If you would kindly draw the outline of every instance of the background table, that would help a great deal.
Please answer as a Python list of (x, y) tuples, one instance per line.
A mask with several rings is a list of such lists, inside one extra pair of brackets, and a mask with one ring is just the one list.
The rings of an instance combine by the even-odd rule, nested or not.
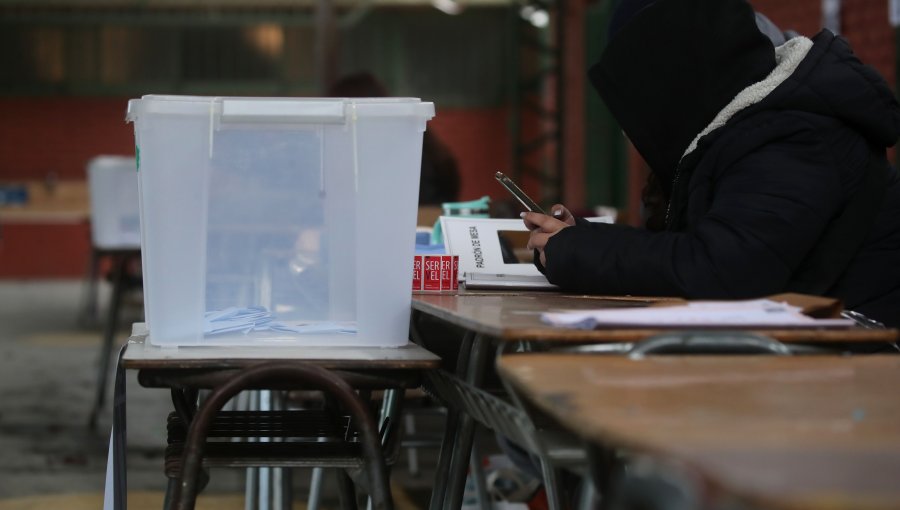
[[(29, 181), (18, 183), (25, 187), (28, 201), (24, 204), (10, 205), (0, 205), (0, 223), (28, 223), (32, 224), (49, 223), (78, 223), (85, 222), (90, 218), (89, 201), (87, 185), (84, 181), (56, 181), (51, 184), (41, 181)], [(3, 182), (2, 184), (15, 185), (11, 182)]]
[[(190, 423), (191, 410), (183, 411), (194, 403), (183, 396), (198, 389), (216, 388), (233, 378), (240, 370), (266, 362), (299, 362), (327, 369), (338, 374), (355, 389), (401, 389), (418, 385), (423, 372), (439, 367), (440, 359), (420, 346), (411, 344), (401, 347), (304, 347), (288, 346), (238, 347), (234, 346), (160, 347), (147, 343), (147, 329), (143, 323), (134, 324), (132, 333), (120, 357), (116, 380), (113, 434), (112, 464), (116, 473), (116, 501), (121, 505), (125, 489), (124, 466), (125, 438), (125, 419), (124, 370), (129, 369), (137, 370), (139, 383), (144, 387), (172, 389), (174, 403), (184, 423)], [(397, 415), (400, 402), (396, 395), (385, 395), (380, 426), (386, 442), (399, 433)], [(293, 384), (276, 382), (257, 389), (299, 389)], [(175, 486), (170, 479), (170, 491)]]
[(708, 501), (718, 488), (763, 508), (900, 508), (900, 356), (752, 356), (730, 357), (708, 356), (658, 356), (636, 361), (620, 357), (552, 354), (508, 355), (498, 361), (499, 372), (523, 396), (575, 434), (594, 444), (608, 445), (683, 463), (700, 474), (706, 486), (687, 488), (704, 494)]

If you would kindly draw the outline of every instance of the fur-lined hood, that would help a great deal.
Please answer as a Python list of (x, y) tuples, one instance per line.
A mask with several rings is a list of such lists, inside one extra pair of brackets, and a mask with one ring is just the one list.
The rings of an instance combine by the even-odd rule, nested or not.
[(775, 48), (776, 67), (765, 79), (747, 87), (743, 90), (719, 112), (709, 125), (696, 136), (687, 148), (683, 156), (687, 156), (697, 148), (697, 143), (702, 137), (723, 126), (732, 118), (740, 112), (761, 102), (792, 75), (814, 44), (810, 39), (803, 37), (796, 37)]
[(891, 147), (900, 135), (900, 107), (891, 89), (875, 70), (863, 64), (854, 56), (846, 41), (827, 30), (823, 30), (813, 40), (803, 37), (795, 37), (775, 49), (777, 65), (767, 78), (746, 88), (718, 113), (711, 123), (697, 135), (685, 151), (684, 157), (696, 149), (700, 139), (724, 126), (734, 118), (748, 116), (760, 110), (800, 111), (824, 115), (835, 118), (850, 126), (866, 137), (874, 146)]

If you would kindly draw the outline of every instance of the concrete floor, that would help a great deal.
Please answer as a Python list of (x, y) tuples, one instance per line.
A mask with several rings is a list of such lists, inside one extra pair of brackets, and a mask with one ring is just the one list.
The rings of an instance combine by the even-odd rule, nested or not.
[[(91, 432), (87, 426), (89, 411), (94, 398), (102, 330), (99, 325), (88, 327), (78, 326), (79, 310), (84, 298), (82, 281), (23, 282), (3, 281), (0, 285), (0, 455), (0, 510), (27, 510), (39, 508), (99, 508), (104, 484), (111, 414), (108, 406), (101, 415), (97, 429)], [(162, 472), (165, 438), (165, 418), (171, 407), (168, 392), (141, 388), (133, 372), (127, 374), (127, 406), (129, 508), (160, 508), (166, 480)], [(433, 480), (434, 451), (423, 451), (423, 473), (411, 477), (404, 464), (394, 470), (398, 507), (417, 508), (424, 506)], [(239, 470), (215, 470), (209, 487), (198, 503), (200, 508), (242, 508), (243, 472)], [(308, 473), (295, 473), (297, 500), (304, 500)], [(336, 496), (327, 484), (322, 505), (332, 508), (336, 505)], [(132, 308), (125, 320), (140, 320), (140, 308)], [(110, 290), (101, 284), (100, 302), (105, 303)], [(122, 343), (128, 335), (124, 328), (117, 339)], [(440, 430), (443, 424), (435, 423), (425, 426)]]

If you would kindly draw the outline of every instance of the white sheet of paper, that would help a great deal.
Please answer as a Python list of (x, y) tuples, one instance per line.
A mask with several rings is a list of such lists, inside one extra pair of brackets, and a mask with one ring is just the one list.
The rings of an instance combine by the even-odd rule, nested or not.
[(607, 309), (544, 313), (541, 317), (544, 322), (556, 326), (580, 329), (594, 329), (600, 327), (776, 327), (782, 328), (813, 327), (845, 328), (853, 326), (853, 321), (846, 319), (815, 319), (802, 314), (798, 307), (765, 299), (739, 301), (699, 301), (677, 306)]
[(256, 306), (245, 308), (231, 307), (221, 310), (210, 311), (206, 313), (204, 333), (208, 335), (241, 332), (247, 334), (251, 332), (268, 331), (290, 332), (301, 334), (353, 334), (357, 333), (356, 323), (327, 321), (289, 323), (275, 320), (275, 316), (265, 308)]
[(525, 275), (512, 275), (480, 273), (465, 273), (464, 278), (466, 288), (473, 289), (514, 288), (545, 289), (551, 290), (559, 288), (555, 285), (549, 283), (544, 275), (531, 276)]

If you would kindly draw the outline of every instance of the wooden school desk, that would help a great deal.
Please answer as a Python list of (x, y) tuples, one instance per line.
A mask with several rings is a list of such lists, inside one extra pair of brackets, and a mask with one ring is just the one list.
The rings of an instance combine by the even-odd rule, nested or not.
[[(675, 487), (680, 497), (641, 508), (887, 509), (900, 506), (900, 356), (658, 356), (635, 360), (622, 357), (542, 353), (505, 356), (497, 362), (499, 372), (518, 394), (587, 442), (642, 455), (642, 469), (631, 468), (631, 473), (656, 471)], [(646, 503), (654, 485), (630, 485), (631, 497), (638, 490)], [(606, 495), (613, 500), (630, 497), (613, 485)]]
[[(124, 370), (137, 370), (138, 381), (143, 387), (171, 389), (176, 410), (192, 406), (193, 402), (184, 395), (198, 389), (216, 388), (230, 380), (243, 369), (267, 362), (300, 362), (327, 369), (337, 374), (354, 388), (367, 390), (384, 389), (401, 389), (419, 385), (423, 372), (437, 368), (441, 359), (419, 346), (412, 344), (396, 348), (358, 347), (219, 347), (215, 346), (197, 347), (161, 348), (147, 343), (147, 329), (143, 323), (134, 324), (132, 334), (122, 351), (116, 376), (113, 422), (113, 455), (115, 466), (117, 501), (121, 502), (125, 494), (124, 464), (125, 446), (125, 417)], [(389, 424), (384, 415), (378, 425), (383, 433), (398, 433), (397, 416), (386, 416), (394, 422)], [(259, 389), (296, 389), (290, 384), (271, 384)], [(293, 466), (305, 466), (305, 459), (294, 459)], [(193, 409), (178, 414), (193, 415)]]
[[(432, 496), (431, 510), (456, 510), (460, 507), (476, 422), (493, 429), (514, 431), (521, 428), (520, 423), (507, 423), (501, 418), (516, 411), (492, 394), (478, 391), (500, 355), (513, 350), (537, 350), (556, 349), (592, 344), (613, 353), (621, 353), (632, 343), (662, 332), (658, 330), (623, 329), (575, 330), (552, 327), (541, 322), (540, 314), (547, 311), (636, 306), (646, 306), (667, 298), (640, 298), (566, 295), (547, 292), (461, 292), (457, 294), (414, 294), (411, 334), (415, 340), (443, 357), (446, 370), (428, 372), (428, 389), (448, 405), (448, 423), (439, 459), (439, 471), (448, 475), (439, 478)], [(813, 344), (821, 346), (842, 346), (847, 343), (885, 343), (898, 341), (898, 331), (855, 328), (844, 330), (797, 329), (758, 331), (764, 335), (788, 344)], [(448, 326), (462, 333), (458, 338), (451, 338), (443, 331)], [(457, 361), (454, 368), (451, 357)], [(557, 495), (549, 494), (551, 500)]]
[[(684, 301), (676, 298), (666, 298), (569, 295), (552, 292), (462, 291), (458, 294), (416, 294), (413, 298), (413, 311), (430, 316), (475, 333), (506, 341), (548, 342), (557, 346), (562, 343), (631, 343), (665, 331), (658, 329), (612, 329), (582, 330), (558, 328), (544, 323), (540, 320), (541, 313), (559, 310), (586, 310), (602, 308), (647, 306), (655, 303)], [(768, 329), (757, 332), (785, 343), (801, 343), (808, 342), (817, 344), (875, 342), (896, 342), (900, 336), (898, 330), (858, 329), (795, 329)]]

